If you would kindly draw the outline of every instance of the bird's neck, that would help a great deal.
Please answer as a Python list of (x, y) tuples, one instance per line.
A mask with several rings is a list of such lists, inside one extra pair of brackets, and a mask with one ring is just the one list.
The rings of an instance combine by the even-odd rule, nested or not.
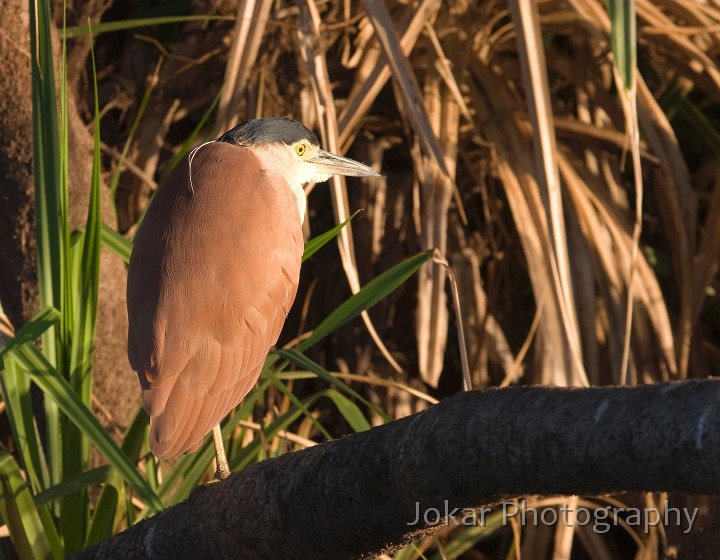
[(291, 189), (295, 197), (299, 212), (301, 225), (304, 223), (307, 201), (303, 185), (310, 181), (305, 175), (305, 171), (297, 158), (292, 157), (290, 151), (283, 146), (268, 145), (263, 147), (262, 159), (268, 158), (269, 162), (267, 168), (280, 173), (284, 178)]

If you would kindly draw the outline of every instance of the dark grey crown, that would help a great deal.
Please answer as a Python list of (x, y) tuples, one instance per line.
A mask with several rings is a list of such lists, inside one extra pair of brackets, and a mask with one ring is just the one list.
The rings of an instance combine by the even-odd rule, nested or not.
[(270, 117), (245, 121), (222, 135), (218, 141), (244, 146), (250, 146), (277, 143), (292, 144), (304, 139), (313, 145), (320, 145), (317, 136), (303, 125), (292, 119), (281, 117)]

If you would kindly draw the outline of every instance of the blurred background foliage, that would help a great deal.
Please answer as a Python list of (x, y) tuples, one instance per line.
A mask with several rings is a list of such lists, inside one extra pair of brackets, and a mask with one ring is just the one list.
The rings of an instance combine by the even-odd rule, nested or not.
[[(62, 51), (63, 2), (30, 4), (39, 16), (33, 40), (2, 35), (3, 49), (33, 63), (34, 159), (39, 274), (37, 281), (41, 310), (3, 350), (4, 454), (1, 458), (4, 529), (20, 557), (60, 557), (118, 531), (164, 505), (176, 503), (212, 473), (210, 444), (172, 464), (158, 464), (148, 453), (136, 382), (123, 358), (92, 359), (96, 304), (101, 308), (96, 346), (125, 346), (124, 318), (102, 314), (104, 293), (122, 309), (120, 290), (103, 291), (102, 255), (121, 263), (148, 201), (167, 173), (194, 145), (217, 137), (240, 120), (268, 115), (290, 115), (318, 132), (325, 147), (367, 163), (385, 174), (385, 179), (310, 186), (306, 238), (313, 238), (363, 209), (331, 244), (304, 263), (299, 294), (280, 343), (295, 350), (271, 355), (258, 387), (224, 425), (233, 468), (415, 412), (462, 388), (459, 345), (444, 267), (428, 262), (406, 281), (434, 247), (448, 260), (456, 277), (473, 386), (631, 384), (703, 377), (720, 370), (720, 229), (718, 7), (714, 2), (667, 0), (606, 3), (599, 0), (487, 1), (182, 1), (78, 0), (67, 4), (67, 52)], [(450, 528), (395, 555), (401, 558), (534, 558), (660, 558), (690, 546), (666, 527), (643, 534), (625, 525), (605, 535), (562, 527), (501, 527), (495, 518), (486, 528)], [(382, 296), (367, 316), (334, 330), (311, 348), (302, 341), (352, 294), (402, 261), (406, 268), (382, 278), (380, 291), (337, 322), (342, 323)], [(558, 499), (547, 503), (652, 505), (664, 496), (622, 496), (615, 499)], [(0, 296), (16, 331), (40, 308), (11, 313), (23, 296), (4, 289)], [(85, 186), (72, 180), (77, 157), (96, 164)], [(42, 353), (30, 343), (43, 334)], [(83, 230), (72, 219), (81, 207)], [(87, 129), (73, 132), (76, 115)], [(122, 266), (112, 273), (124, 285)], [(92, 396), (91, 368), (99, 391)], [(30, 378), (47, 398), (38, 398)]]

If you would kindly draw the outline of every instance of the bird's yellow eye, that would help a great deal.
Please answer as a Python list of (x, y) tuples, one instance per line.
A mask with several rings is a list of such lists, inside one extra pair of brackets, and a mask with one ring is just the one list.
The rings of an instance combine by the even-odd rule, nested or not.
[(306, 145), (302, 143), (295, 145), (295, 151), (297, 155), (301, 157), (305, 154), (306, 150)]

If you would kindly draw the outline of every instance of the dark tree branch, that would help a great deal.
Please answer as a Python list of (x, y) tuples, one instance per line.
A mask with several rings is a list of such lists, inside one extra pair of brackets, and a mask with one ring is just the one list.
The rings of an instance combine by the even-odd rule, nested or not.
[(223, 482), (200, 487), (185, 501), (82, 553), (75, 558), (185, 558), (314, 559), (369, 558), (434, 530), (426, 527), (408, 524), (417, 517), (417, 508), (466, 508), (483, 506), (526, 495), (573, 494), (592, 495), (623, 491), (666, 491), (708, 494), (720, 492), (720, 381), (704, 380), (628, 388), (567, 389), (536, 387), (485, 390), (455, 395), (423, 412), (365, 432), (252, 465)]

